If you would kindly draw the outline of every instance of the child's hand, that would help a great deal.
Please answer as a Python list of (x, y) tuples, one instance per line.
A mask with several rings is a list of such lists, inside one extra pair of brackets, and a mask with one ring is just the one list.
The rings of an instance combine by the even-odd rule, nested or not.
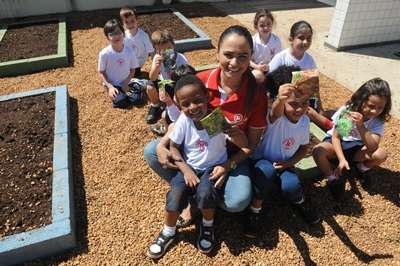
[(184, 176), (185, 184), (191, 188), (195, 188), (200, 181), (196, 174), (192, 171), (191, 170), (184, 173)]
[(177, 157), (173, 155), (167, 147), (165, 147), (161, 142), (157, 145), (156, 149), (157, 157), (159, 162), (164, 169), (168, 168), (171, 169), (178, 169), (178, 168), (175, 163), (176, 162), (182, 162), (182, 159)]
[(219, 188), (223, 185), (225, 177), (228, 171), (226, 166), (222, 165), (219, 165), (214, 167), (209, 178), (211, 180), (216, 180), (214, 187)]
[(355, 124), (357, 128), (359, 128), (363, 126), (364, 126), (363, 115), (361, 113), (357, 112), (350, 112), (348, 113), (352, 120)]
[(278, 99), (284, 101), (286, 101), (291, 95), (295, 90), (295, 88), (292, 84), (286, 83), (288, 84), (284, 84), (279, 87), (278, 95)]
[(160, 89), (159, 92), (159, 100), (163, 102), (168, 106), (172, 105), (173, 103), (173, 101), (170, 96), (166, 91), (165, 89)]
[(284, 170), (289, 168), (292, 167), (292, 164), (286, 161), (278, 161), (273, 163), (273, 167), (277, 170)]
[(348, 164), (347, 160), (342, 160), (344, 161), (340, 161), (338, 166), (337, 167), (334, 172), (334, 175), (338, 177), (342, 175), (344, 169), (345, 170), (350, 170), (349, 164)]
[(111, 87), (109, 87), (108, 90), (108, 94), (110, 98), (114, 99), (119, 92), (118, 89), (113, 86)]
[(263, 72), (268, 72), (269, 68), (269, 65), (265, 64), (259, 64), (258, 66), (257, 64), (257, 69)]
[(154, 57), (154, 62), (156, 67), (160, 67), (163, 61), (163, 59), (162, 55), (158, 54), (157, 53)]

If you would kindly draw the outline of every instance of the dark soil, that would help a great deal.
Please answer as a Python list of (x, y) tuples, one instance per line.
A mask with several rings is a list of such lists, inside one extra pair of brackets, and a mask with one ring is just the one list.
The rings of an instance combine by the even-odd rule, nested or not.
[[(171, 33), (175, 40), (194, 38), (198, 37), (196, 33), (194, 32), (176, 16), (171, 12), (157, 12), (159, 13), (143, 14), (138, 14), (138, 25), (151, 36), (152, 33), (157, 30), (167, 30)], [(114, 18), (119, 20), (119, 9), (108, 9), (106, 10), (75, 12), (70, 14), (69, 17), (72, 29), (81, 29), (97, 27), (103, 28), (104, 24), (110, 19)]]
[(54, 110), (54, 94), (45, 94), (37, 96), (22, 98), (4, 102), (0, 102), (0, 214), (0, 237), (26, 231), (51, 223), (52, 160), (53, 154)]
[(45, 22), (47, 23), (35, 24), (26, 24), (8, 27), (6, 32), (0, 44), (0, 62), (5, 62), (14, 60), (31, 58), (55, 54), (57, 54), (58, 44), (58, 22)]

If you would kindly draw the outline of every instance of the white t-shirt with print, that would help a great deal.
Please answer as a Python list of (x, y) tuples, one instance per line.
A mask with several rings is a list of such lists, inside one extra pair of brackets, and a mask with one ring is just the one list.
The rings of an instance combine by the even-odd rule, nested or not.
[[(374, 134), (376, 134), (380, 136), (383, 136), (384, 130), (384, 121), (377, 117), (368, 120), (364, 122), (364, 125), (366, 129)], [(352, 129), (350, 132), (349, 136), (345, 137), (341, 137), (343, 141), (358, 141), (362, 140), (359, 132), (354, 122), (352, 125)], [(342, 106), (342, 107), (338, 109), (332, 117), (332, 120), (334, 124), (334, 127), (327, 132), (328, 135), (332, 136), (335, 126), (337, 122), (340, 118), (341, 113), (346, 109), (346, 106)]]
[(281, 42), (278, 36), (272, 33), (271, 34), (269, 39), (267, 43), (264, 42), (261, 38), (258, 32), (253, 36), (253, 50), (252, 61), (257, 64), (268, 64), (276, 54), (277, 54), (282, 50), (281, 46)]
[[(159, 77), (159, 80), (162, 80), (171, 79), (171, 75), (172, 71), (168, 70), (165, 68), (163, 62), (161, 65)], [(184, 55), (178, 52), (175, 53), (177, 53), (176, 62), (176, 67), (186, 64), (188, 64), (188, 61)], [(155, 65), (155, 56), (153, 59), (153, 65)]]
[(124, 43), (135, 51), (136, 57), (138, 61), (139, 66), (142, 67), (145, 63), (149, 54), (154, 52), (154, 49), (147, 33), (140, 28), (139, 28), (136, 33), (135, 35), (132, 35), (129, 30), (126, 30), (125, 33)]
[(269, 64), (269, 72), (271, 72), (284, 65), (287, 66), (295, 66), (300, 67), (301, 70), (313, 69), (317, 67), (314, 60), (311, 55), (306, 52), (304, 53), (303, 57), (299, 60), (292, 55), (291, 52), (291, 48), (287, 48), (279, 53), (273, 57)]
[(268, 115), (268, 126), (261, 142), (256, 149), (254, 155), (254, 159), (259, 159), (261, 158), (266, 159), (271, 162), (284, 161), (291, 159), (301, 145), (305, 145), (309, 143), (309, 134), (310, 120), (307, 115), (302, 115), (297, 123), (293, 123), (287, 119), (288, 118), (284, 115), (272, 123), (270, 123)]
[(102, 49), (99, 54), (98, 71), (105, 72), (110, 83), (116, 86), (121, 86), (123, 81), (129, 76), (130, 70), (138, 67), (138, 63), (135, 55), (132, 49), (125, 45), (122, 51), (118, 52), (113, 49), (111, 45), (109, 45)]
[(175, 124), (173, 132), (168, 137), (175, 143), (179, 145), (183, 145), (183, 156), (187, 164), (196, 170), (205, 170), (225, 162), (227, 160), (226, 139), (225, 135), (222, 133), (216, 135), (210, 138), (206, 130), (198, 130), (195, 126), (193, 120), (189, 118), (182, 112)]

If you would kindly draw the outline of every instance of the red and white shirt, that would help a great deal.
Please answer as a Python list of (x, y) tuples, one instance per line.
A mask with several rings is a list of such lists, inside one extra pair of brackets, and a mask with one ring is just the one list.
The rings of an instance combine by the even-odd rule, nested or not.
[(241, 130), (246, 131), (248, 127), (257, 128), (266, 128), (267, 98), (265, 93), (258, 87), (255, 88), (255, 93), (250, 114), (248, 117), (246, 114), (246, 97), (248, 89), (248, 79), (245, 74), (240, 87), (238, 90), (228, 97), (222, 93), (218, 82), (221, 70), (220, 67), (212, 70), (209, 70), (196, 74), (208, 89), (210, 94), (210, 100), (209, 102), (212, 108), (220, 107), (228, 121), (233, 123), (236, 122)]

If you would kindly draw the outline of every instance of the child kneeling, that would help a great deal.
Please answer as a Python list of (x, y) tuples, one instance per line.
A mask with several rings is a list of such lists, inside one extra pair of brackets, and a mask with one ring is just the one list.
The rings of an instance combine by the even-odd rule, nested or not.
[[(203, 253), (208, 253), (212, 251), (215, 245), (215, 241), (213, 225), (214, 215), (218, 199), (218, 189), (223, 185), (225, 176), (231, 169), (232, 162), (227, 159), (226, 136), (222, 132), (211, 136), (207, 132), (203, 127), (200, 120), (209, 113), (208, 104), (208, 91), (200, 79), (193, 75), (187, 75), (179, 79), (175, 87), (175, 97), (182, 112), (175, 124), (173, 132), (169, 135), (170, 141), (170, 148), (173, 158), (176, 158), (175, 164), (179, 170), (176, 176), (170, 180), (170, 189), (166, 197), (165, 222), (163, 228), (153, 243), (149, 248), (147, 253), (150, 258), (157, 259), (164, 255), (168, 247), (176, 237), (176, 224), (179, 214), (187, 205), (189, 196), (193, 195), (203, 216), (199, 232), (197, 247)], [(246, 154), (250, 153), (247, 147), (247, 140), (244, 134), (232, 134), (231, 139)]]
[(253, 181), (254, 189), (254, 196), (250, 208), (250, 212), (248, 218), (248, 223), (245, 229), (245, 235), (249, 237), (255, 237), (259, 234), (260, 216), (263, 200), (271, 195), (274, 187), (276, 183), (280, 183), (280, 187), (283, 193), (294, 207), (308, 223), (313, 224), (318, 223), (320, 220), (313, 210), (306, 204), (299, 178), (294, 171), (294, 165), (303, 158), (306, 154), (309, 141), (309, 128), (310, 120), (306, 114), (308, 106), (309, 96), (303, 96), (300, 97), (296, 95), (295, 88), (290, 84), (285, 84), (280, 86), (277, 99), (273, 102), (272, 107), (267, 117), (269, 125), (261, 143), (254, 152), (254, 158), (257, 160), (254, 167), (254, 177)]

